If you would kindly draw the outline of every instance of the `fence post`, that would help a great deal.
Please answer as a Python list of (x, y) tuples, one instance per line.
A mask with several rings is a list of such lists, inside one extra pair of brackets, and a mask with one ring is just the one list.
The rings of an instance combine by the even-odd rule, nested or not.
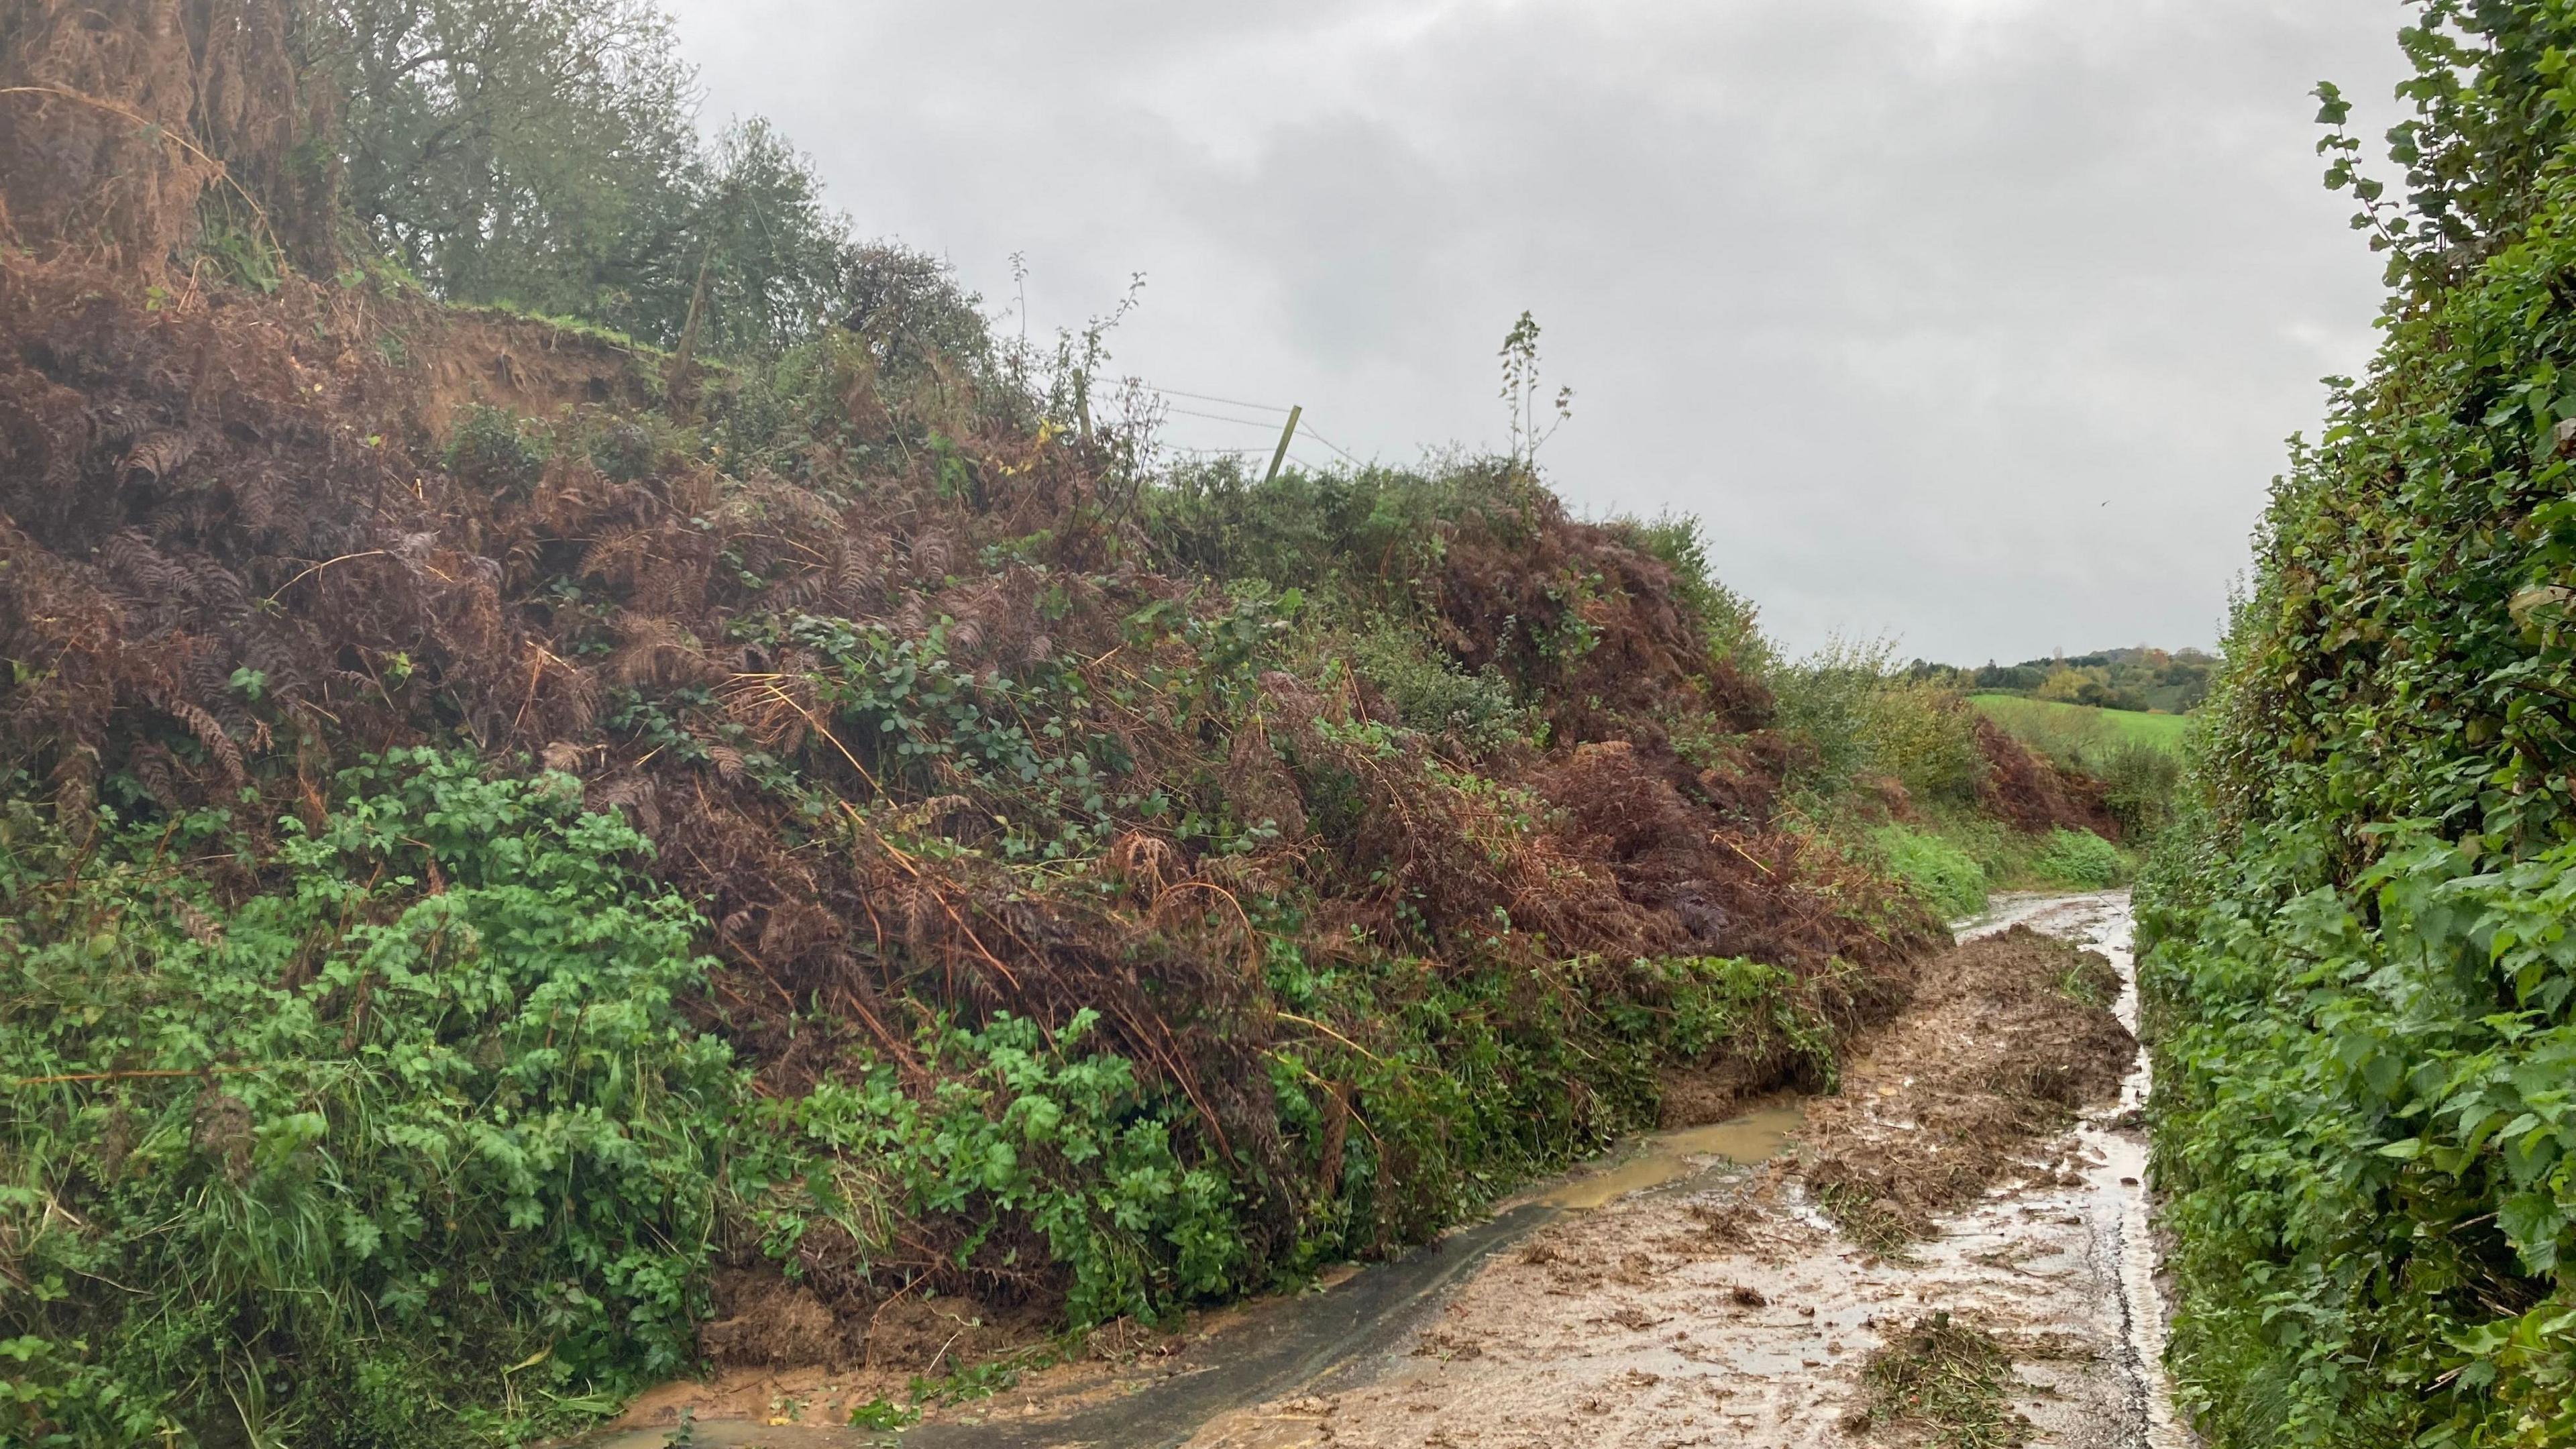
[(1279, 473), (1302, 416), (1302, 404), (1292, 407), (1264, 481), (1265, 487), (1273, 481)]

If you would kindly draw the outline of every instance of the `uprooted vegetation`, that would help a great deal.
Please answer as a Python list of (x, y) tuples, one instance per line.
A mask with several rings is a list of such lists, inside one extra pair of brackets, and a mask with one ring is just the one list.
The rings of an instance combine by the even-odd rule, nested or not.
[(2082, 1109), (2113, 1101), (2135, 1058), (2138, 1044), (2109, 1008), (2121, 989), (2116, 972), (2103, 957), (2017, 927), (1961, 946), (1920, 969), (1913, 1006), (1904, 1019), (1872, 1039), (1852, 1092), (1813, 1105), (1801, 1171), (1812, 1195), (1847, 1233), (1877, 1253), (1893, 1255), (1934, 1234), (1936, 1218), (1970, 1205), (2007, 1178), (2052, 1181), (2070, 1170), (2058, 1135)]
[[(72, 246), (30, 227), (0, 256), (0, 1342), (11, 1356), (10, 1434), (88, 1444), (231, 1436), (370, 1444), (523, 1432), (606, 1409), (706, 1354), (783, 1352), (770, 1337), (701, 1332), (722, 1269), (729, 1303), (790, 1280), (814, 1342), (849, 1350), (898, 1298), (963, 1297), (1046, 1323), (1095, 1323), (1292, 1281), (1447, 1226), (1526, 1176), (1653, 1120), (1666, 1082), (1720, 1097), (1829, 1080), (1840, 1037), (1901, 1001), (1936, 922), (1790, 798), (1814, 800), (1812, 737), (1780, 727), (1747, 611), (1708, 579), (1687, 530), (1571, 519), (1525, 466), (1469, 461), (1268, 485), (1150, 468), (1140, 432), (1092, 424), (1088, 381), (947, 345), (981, 319), (935, 269), (886, 253), (845, 325), (770, 360), (702, 374), (626, 341), (437, 304), (380, 269), (256, 284), (159, 262), (196, 231), (165, 194), (207, 188), (190, 155), (123, 132), (82, 133), (98, 146), (141, 148), (75, 216), (121, 247)], [(52, 75), (167, 115), (186, 134), (189, 76), (175, 92)], [(92, 107), (17, 108), (4, 141), (93, 124)], [(291, 187), (262, 185), (260, 220), (288, 221)], [(13, 216), (30, 215), (24, 169), (5, 178)]]
[(1993, 1334), (1944, 1310), (1923, 1317), (1871, 1355), (1862, 1375), (1871, 1395), (1870, 1407), (1846, 1427), (1867, 1431), (1881, 1428), (1905, 1436), (1905, 1441), (1945, 1449), (2014, 1449), (2029, 1442), (2033, 1426), (2012, 1408), (2010, 1398), (2017, 1387), (2011, 1353)]

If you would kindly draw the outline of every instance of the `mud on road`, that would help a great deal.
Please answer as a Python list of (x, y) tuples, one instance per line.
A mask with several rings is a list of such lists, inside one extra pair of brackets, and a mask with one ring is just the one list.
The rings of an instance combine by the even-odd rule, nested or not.
[[(1557, 1220), (1499, 1258), (1435, 1311), (1403, 1352), (1305, 1394), (1224, 1416), (1188, 1442), (1203, 1449), (1303, 1446), (1767, 1445), (2013, 1443), (2165, 1449), (2178, 1443), (2152, 1367), (2158, 1316), (2144, 1264), (2142, 1148), (2124, 1121), (2140, 1094), (2124, 897), (2019, 903), (1927, 969), (1912, 1009), (1862, 1046), (1837, 1096), (1814, 1102), (1789, 1151), (1754, 1171), (1719, 1171)], [(1882, 1350), (1934, 1321), (1978, 1332), (2010, 1362), (1981, 1437), (1943, 1439), (1941, 1427), (1873, 1389), (1866, 1368)]]
[[(2078, 1449), (2180, 1449), (2192, 1441), (2174, 1424), (2158, 1366), (2162, 1346), (2136, 1110), (2144, 1099), (2125, 894), (2009, 901), (1921, 972), (1910, 1009), (1858, 1045), (1837, 1094), (1647, 1140), (1628, 1155), (1514, 1203), (1407, 1262), (1368, 1269), (1326, 1292), (1230, 1311), (1114, 1365), (1067, 1365), (902, 1434), (906, 1446), (1182, 1445), (1200, 1449), (1534, 1449), (1538, 1446), (2058, 1445)], [(700, 1422), (698, 1442), (770, 1443), (758, 1428)], [(845, 1430), (795, 1443), (868, 1443)], [(1969, 1410), (1939, 1387), (1970, 1381)], [(841, 1416), (801, 1412), (772, 1395), (802, 1425)]]

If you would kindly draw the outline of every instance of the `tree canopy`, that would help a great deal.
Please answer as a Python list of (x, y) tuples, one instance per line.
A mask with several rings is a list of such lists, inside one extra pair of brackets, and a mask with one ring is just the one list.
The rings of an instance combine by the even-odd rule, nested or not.
[(702, 346), (724, 354), (773, 354), (851, 309), (866, 262), (848, 217), (826, 205), (813, 165), (776, 126), (758, 117), (736, 121), (710, 139), (700, 135), (695, 72), (679, 55), (670, 18), (650, 0), (332, 0), (308, 17), (307, 55), (345, 98), (337, 133), (349, 218), (368, 243), (450, 301), (509, 303), (546, 314), (582, 316), (667, 346), (683, 332), (702, 269), (709, 285)]

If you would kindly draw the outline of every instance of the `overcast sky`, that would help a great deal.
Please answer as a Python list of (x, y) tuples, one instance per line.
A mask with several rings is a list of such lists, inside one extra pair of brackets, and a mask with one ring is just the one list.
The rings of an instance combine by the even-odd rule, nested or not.
[[(1576, 387), (1575, 417), (1542, 454), (1551, 480), (1584, 513), (1686, 511), (1703, 519), (1719, 570), (1798, 651), (1838, 633), (1896, 636), (1907, 651), (1966, 664), (2123, 644), (2210, 645), (2288, 433), (2317, 430), (2325, 374), (2358, 372), (2370, 350), (2380, 270), (2317, 179), (2315, 81), (2383, 102), (2399, 74), (2397, 0), (1068, 0), (676, 0), (711, 122), (756, 111), (788, 128), (862, 230), (942, 254), (997, 307), (1013, 300), (1009, 256), (1023, 253), (1037, 330), (1107, 311), (1139, 271), (1143, 303), (1114, 336), (1115, 367), (1166, 388), (1306, 410), (1319, 435), (1361, 456), (1410, 461), (1427, 446), (1502, 442), (1495, 350), (1522, 308), (1543, 324), (1547, 381)], [(1264, 443), (1258, 428), (1175, 415), (1166, 437), (1197, 447)]]

